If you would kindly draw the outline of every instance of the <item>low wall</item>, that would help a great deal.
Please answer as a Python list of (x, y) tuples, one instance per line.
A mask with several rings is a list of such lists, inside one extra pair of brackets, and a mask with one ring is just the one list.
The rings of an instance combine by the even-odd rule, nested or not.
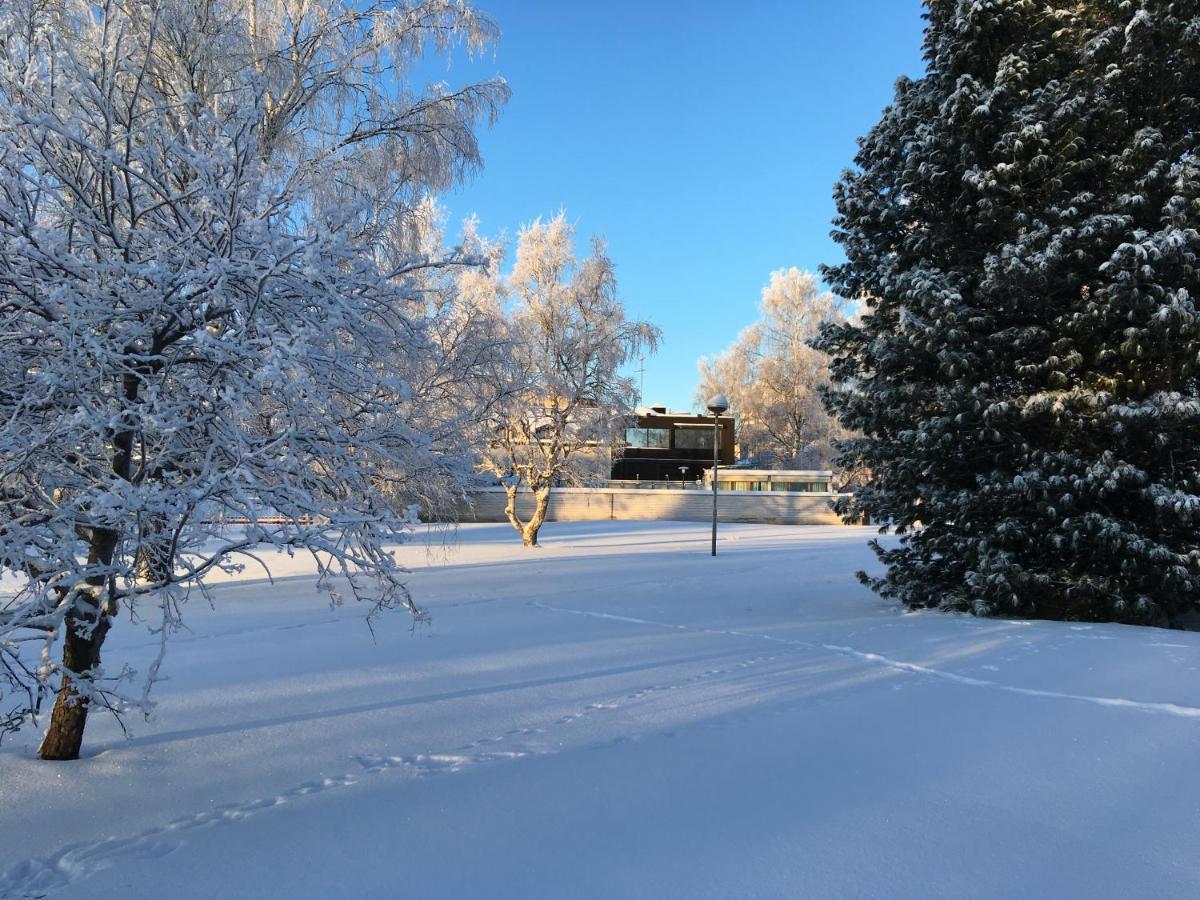
[[(547, 519), (561, 521), (616, 520), (649, 520), (712, 521), (712, 496), (710, 491), (595, 488), (559, 488), (552, 492)], [(841, 523), (829, 504), (840, 495), (832, 493), (818, 493), (751, 491), (722, 491), (719, 496), (718, 521), (730, 522), (801, 525), (805, 524), (824, 525)], [(503, 488), (485, 488), (473, 493), (471, 505), (461, 511), (461, 522), (506, 522), (505, 510), (506, 498)], [(518, 496), (518, 513), (524, 520), (532, 513), (534, 502), (532, 493), (522, 491)]]

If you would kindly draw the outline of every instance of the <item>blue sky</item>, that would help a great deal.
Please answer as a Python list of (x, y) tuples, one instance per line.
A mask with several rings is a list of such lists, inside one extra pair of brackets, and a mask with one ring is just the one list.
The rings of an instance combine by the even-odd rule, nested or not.
[(791, 265), (810, 270), (841, 257), (829, 235), (833, 184), (855, 153), (855, 138), (870, 129), (891, 97), (896, 77), (920, 74), (920, 0), (776, 0), (738, 4), (676, 0), (587, 2), (536, 0), (477, 0), (477, 7), (497, 20), (504, 36), (493, 54), (471, 64), (459, 60), (438, 75), (453, 84), (490, 74), (504, 75), (514, 94), (498, 123), (481, 136), (486, 170), (443, 200), (455, 221), (476, 212), (483, 232), (515, 234), (521, 224), (564, 208), (578, 228), (581, 251), (592, 232), (607, 240), (628, 312), (657, 323), (664, 331), (663, 348), (645, 362), (645, 402), (662, 402), (676, 409), (691, 409), (699, 356), (719, 352), (755, 317), (759, 294), (771, 271)]

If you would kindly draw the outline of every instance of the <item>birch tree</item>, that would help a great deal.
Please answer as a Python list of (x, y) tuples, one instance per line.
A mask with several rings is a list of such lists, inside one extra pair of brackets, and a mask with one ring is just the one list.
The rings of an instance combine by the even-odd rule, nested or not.
[[(640, 353), (656, 349), (660, 336), (658, 328), (646, 322), (627, 319), (618, 293), (613, 264), (601, 242), (593, 240), (591, 254), (580, 261), (573, 249), (574, 230), (562, 212), (547, 222), (537, 221), (520, 231), (514, 267), (506, 283), (512, 304), (505, 324), (509, 347), (511, 395), (497, 408), (485, 457), (485, 467), (500, 478), (507, 494), (506, 515), (526, 546), (536, 546), (554, 486), (583, 484), (608, 478), (613, 453), (624, 448), (624, 431), (637, 395), (635, 382), (620, 370)], [(517, 507), (518, 492), (524, 487), (534, 494), (534, 510), (525, 520)]]
[[(495, 34), (491, 24), (460, 3), (253, 2), (166, 0), (154, 3), (0, 0), (0, 568), (22, 580), (19, 594), (0, 605), (0, 687), (8, 730), (30, 723), (55, 698), (40, 756), (76, 758), (91, 707), (146, 710), (162, 656), (144, 673), (140, 693), (101, 664), (101, 648), (120, 611), (149, 622), (164, 646), (189, 592), (205, 593), (207, 575), (236, 567), (262, 547), (311, 551), (333, 600), (361, 599), (373, 614), (396, 606), (421, 616), (385, 543), (402, 536), (409, 518), (379, 492), (415, 471), (454, 471), (416, 420), (397, 415), (414, 393), (388, 360), (433, 352), (420, 286), (426, 272), (463, 263), (389, 251), (388, 236), (410, 226), (421, 196), (452, 184), (480, 163), (472, 128), (506, 97), (503, 83), (415, 90), (407, 76), (423, 47), (484, 46)], [(212, 524), (231, 515), (251, 523), (236, 533)]]
[(412, 504), (433, 521), (454, 521), (466, 498), (465, 488), (473, 483), (481, 447), (486, 444), (487, 427), (498, 407), (515, 389), (509, 362), (509, 345), (500, 304), (503, 245), (480, 237), (474, 220), (467, 221), (459, 246), (447, 248), (443, 211), (431, 199), (425, 203), (412, 236), (414, 252), (422, 259), (459, 263), (433, 266), (415, 276), (423, 311), (425, 352), (413, 354), (407, 345), (397, 345), (388, 363), (393, 372), (401, 375), (410, 390), (408, 400), (394, 408), (393, 414), (418, 428), (434, 451), (435, 467), (397, 471), (396, 478), (384, 491), (399, 506)]
[(819, 393), (829, 382), (828, 357), (810, 345), (824, 323), (843, 320), (839, 301), (829, 292), (821, 292), (815, 276), (794, 268), (773, 272), (762, 293), (759, 319), (745, 329), (730, 347), (718, 355), (699, 360), (700, 380), (696, 395), (698, 406), (715, 393), (725, 393), (738, 424), (739, 455), (761, 465), (780, 468), (812, 468), (829, 466), (834, 455), (833, 442), (841, 435), (835, 419), (826, 412)]

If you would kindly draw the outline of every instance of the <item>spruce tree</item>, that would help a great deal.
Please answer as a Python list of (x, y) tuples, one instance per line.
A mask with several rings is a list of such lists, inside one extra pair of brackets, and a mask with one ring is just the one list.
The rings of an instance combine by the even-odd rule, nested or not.
[(843, 446), (843, 464), (870, 469), (873, 480), (842, 507), (847, 517), (892, 524), (902, 536), (898, 544), (874, 547), (887, 572), (864, 582), (911, 607), (937, 607), (981, 614), (1182, 625), (1200, 609), (1200, 276), (1200, 0), (927, 0), (924, 77), (898, 81), (895, 96), (836, 188), (835, 235), (848, 260), (823, 272), (838, 293), (864, 302), (860, 320), (826, 329), (817, 344), (832, 355), (835, 384), (826, 401), (843, 423), (864, 436)]

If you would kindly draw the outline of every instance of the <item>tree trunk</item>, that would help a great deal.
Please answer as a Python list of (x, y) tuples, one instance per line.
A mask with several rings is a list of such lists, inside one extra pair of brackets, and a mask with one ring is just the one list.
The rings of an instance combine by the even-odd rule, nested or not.
[(90, 702), (87, 696), (78, 692), (75, 687), (76, 678), (87, 679), (100, 665), (100, 649), (111, 623), (113, 611), (100, 598), (103, 588), (79, 593), (64, 621), (64, 639), (62, 680), (51, 716), (50, 723), (38, 751), (39, 757), (45, 760), (74, 760), (79, 758)]
[[(81, 693), (75, 689), (75, 681), (90, 681), (99, 671), (101, 647), (116, 613), (116, 605), (110, 593), (111, 585), (108, 575), (88, 578), (88, 588), (79, 588), (64, 619), (64, 640), (61, 683), (56, 698), (49, 726), (38, 751), (40, 758), (47, 760), (78, 760), (90, 704), (87, 693)], [(115, 527), (93, 528), (90, 538), (89, 562), (107, 567), (112, 564), (119, 536)], [(129, 482), (132, 470), (133, 432), (125, 430), (113, 434), (113, 474)], [(130, 373), (123, 376), (123, 393), (128, 404), (133, 405), (138, 399), (138, 375)]]
[(505, 485), (506, 498), (505, 515), (510, 523), (518, 533), (524, 535), (524, 524), (520, 520), (516, 508), (518, 488), (514, 486)]
[(546, 517), (551, 490), (548, 486), (535, 491), (535, 509), (533, 514), (522, 530), (522, 537), (524, 546), (531, 547), (537, 546), (537, 539), (538, 533)]
[(535, 507), (532, 517), (526, 522), (521, 521), (516, 508), (518, 492), (518, 487), (505, 486), (506, 500), (505, 513), (509, 522), (520, 535), (524, 546), (529, 547), (536, 547), (538, 533), (546, 517), (551, 491), (550, 487), (535, 488)]

